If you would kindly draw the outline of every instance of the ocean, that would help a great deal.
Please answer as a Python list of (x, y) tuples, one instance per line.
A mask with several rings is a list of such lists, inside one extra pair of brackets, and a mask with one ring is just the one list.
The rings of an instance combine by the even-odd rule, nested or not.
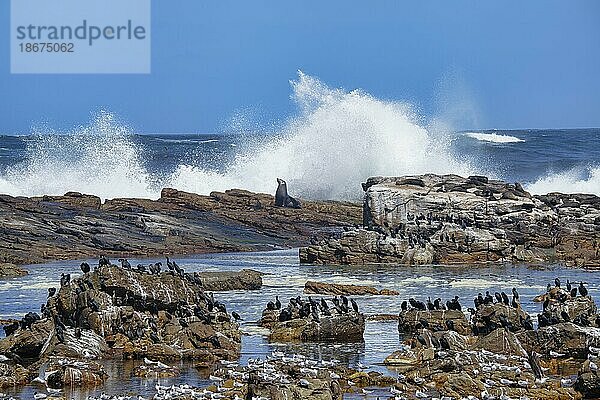
[(358, 200), (362, 198), (361, 182), (371, 176), (392, 176), (427, 173), (482, 174), (512, 182), (518, 181), (533, 193), (546, 193), (551, 191), (600, 193), (600, 129), (543, 129), (458, 131), (433, 118), (424, 118), (411, 104), (379, 99), (358, 90), (348, 92), (329, 88), (314, 78), (301, 74), (298, 81), (292, 83), (292, 98), (298, 109), (296, 114), (281, 121), (259, 124), (240, 116), (233, 118), (219, 133), (199, 134), (138, 134), (134, 127), (108, 111), (100, 111), (81, 126), (64, 131), (47, 127), (18, 135), (0, 135), (0, 193), (23, 196), (50, 194), (59, 195), (72, 191), (95, 194), (104, 199), (119, 197), (159, 198), (162, 187), (170, 187), (202, 194), (236, 188), (269, 193), (275, 192), (277, 177), (285, 179), (291, 195), (302, 198), (319, 199)]

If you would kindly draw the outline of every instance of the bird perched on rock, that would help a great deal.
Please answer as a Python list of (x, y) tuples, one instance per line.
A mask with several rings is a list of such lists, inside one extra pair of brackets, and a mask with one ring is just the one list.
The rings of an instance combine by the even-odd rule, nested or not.
[(83, 261), (80, 265), (81, 271), (85, 274), (89, 273), (90, 271), (90, 267), (88, 263), (84, 262)]
[(554, 283), (555, 283), (555, 287), (556, 287), (560, 288), (561, 286), (561, 282), (559, 278), (557, 278), (559, 277), (555, 278)]
[(579, 287), (579, 294), (580, 292), (581, 296), (586, 297), (588, 295), (588, 291), (585, 287), (583, 283), (584, 282), (580, 282)]
[(70, 283), (70, 274), (66, 274), (62, 273), (60, 279), (61, 287), (66, 285)]
[(50, 287), (52, 288), (48, 288), (48, 298), (49, 298), (55, 295), (57, 290), (55, 287)]
[(235, 311), (232, 311), (231, 314), (233, 318), (237, 321), (242, 320), (241, 316)]
[[(125, 269), (130, 269), (132, 268), (130, 263), (129, 263), (127, 259), (120, 259), (118, 260), (121, 264), (121, 267)], [(110, 265), (110, 262), (108, 262), (108, 265)]]
[(103, 256), (102, 255), (99, 259), (99, 264), (98, 262), (99, 267), (107, 267), (111, 265), (110, 261), (107, 257)]
[(519, 295), (517, 289), (513, 287), (512, 290), (513, 295), (516, 300), (520, 299), (519, 298)]
[(571, 292), (572, 286), (570, 281), (569, 280), (568, 278), (566, 281), (566, 290), (569, 292)]
[(281, 309), (281, 303), (278, 297), (279, 296), (274, 296), (276, 297), (275, 304), (275, 308), (277, 309)]
[(355, 300), (354, 299), (350, 299), (350, 300), (352, 307), (357, 314), (359, 310), (359, 309), (357, 304)]

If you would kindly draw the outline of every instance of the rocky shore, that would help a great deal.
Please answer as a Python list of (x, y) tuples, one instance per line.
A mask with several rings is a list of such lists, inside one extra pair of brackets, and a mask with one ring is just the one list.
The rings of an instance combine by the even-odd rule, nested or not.
[(456, 298), (445, 303), (428, 299), (427, 303), (412, 299), (403, 303), (399, 318), (398, 330), (406, 337), (402, 348), (386, 358), (385, 364), (401, 372), (400, 387), (403, 392), (415, 393), (416, 397), (441, 397), (463, 398), (474, 395), (485, 400), (505, 396), (512, 398), (559, 399), (596, 398), (600, 393), (600, 384), (597, 373), (597, 364), (600, 354), (600, 320), (594, 300), (587, 295), (587, 289), (581, 284), (581, 289), (567, 290), (559, 286), (549, 287), (547, 292), (540, 296), (544, 300), (542, 313), (538, 317), (538, 326), (535, 330), (532, 318), (521, 308), (517, 291), (513, 290), (512, 298), (503, 293), (480, 295), (474, 299), (474, 307), (468, 307), (468, 318), (462, 311), (463, 307)]
[(14, 264), (10, 263), (0, 263), (0, 279), (18, 277), (27, 275), (28, 271)]
[(567, 265), (592, 268), (600, 267), (600, 197), (588, 194), (569, 194), (553, 193), (533, 196), (519, 185), (493, 180), (480, 176), (462, 177), (454, 175), (428, 175), (381, 178), (371, 178), (364, 183), (363, 226), (359, 228), (348, 228), (343, 232), (300, 249), (300, 261), (306, 263), (337, 264), (395, 263), (404, 264), (472, 264), (490, 262), (563, 262)]
[(303, 201), (301, 210), (274, 206), (274, 196), (233, 189), (204, 196), (164, 188), (159, 200), (137, 199), (112, 199), (102, 203), (99, 197), (72, 192), (61, 196), (47, 196), (31, 198), (0, 195), (0, 262), (21, 265), (65, 259), (81, 259), (94, 258), (101, 254), (111, 257), (156, 256), (166, 254), (194, 254), (212, 252), (257, 251), (300, 246), (327, 236), (345, 226), (360, 224), (361, 208), (358, 204), (328, 201)]
[(205, 292), (202, 280), (198, 274), (187, 273), (171, 261), (167, 261), (167, 268), (161, 272), (159, 265), (149, 271), (140, 266), (132, 268), (125, 259), (121, 261), (122, 266), (115, 265), (103, 257), (98, 266), (92, 269), (86, 263), (82, 264), (83, 275), (72, 280), (69, 275), (61, 275), (61, 287), (49, 289), (47, 302), (41, 306), (41, 314), (30, 312), (21, 319), (4, 327), (6, 338), (0, 340), (0, 352), (6, 359), (0, 377), (0, 387), (29, 382), (38, 375), (43, 364), (46, 370), (54, 372), (45, 376), (48, 387), (95, 385), (106, 380), (106, 372), (94, 360), (112, 358), (149, 358), (154, 360), (192, 359), (210, 364), (222, 359), (233, 360), (239, 357), (241, 335), (238, 324), (221, 302)]

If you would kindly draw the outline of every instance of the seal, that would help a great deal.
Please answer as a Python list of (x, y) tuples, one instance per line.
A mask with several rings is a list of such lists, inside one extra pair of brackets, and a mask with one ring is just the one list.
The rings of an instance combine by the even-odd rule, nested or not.
[(300, 202), (294, 198), (288, 195), (287, 189), (287, 185), (285, 181), (277, 177), (278, 187), (275, 194), (275, 205), (281, 207), (286, 207), (299, 209), (301, 206)]

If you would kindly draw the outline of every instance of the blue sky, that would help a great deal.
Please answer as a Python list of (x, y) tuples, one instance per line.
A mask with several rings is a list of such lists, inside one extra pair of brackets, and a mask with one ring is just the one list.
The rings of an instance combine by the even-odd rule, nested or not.
[(59, 130), (84, 123), (100, 108), (114, 112), (141, 132), (209, 132), (222, 130), (231, 116), (243, 110), (250, 110), (262, 121), (281, 120), (295, 112), (289, 83), (299, 69), (331, 86), (349, 89), (360, 88), (380, 98), (410, 101), (426, 119), (439, 115), (454, 119), (456, 129), (484, 128), (600, 127), (600, 2), (596, 1), (347, 1), (240, 1), (156, 0), (152, 2), (152, 73), (148, 75), (10, 75), (9, 51), (9, 0), (0, 5), (0, 55), (0, 104), (0, 133), (27, 133), (30, 127), (45, 122)]

